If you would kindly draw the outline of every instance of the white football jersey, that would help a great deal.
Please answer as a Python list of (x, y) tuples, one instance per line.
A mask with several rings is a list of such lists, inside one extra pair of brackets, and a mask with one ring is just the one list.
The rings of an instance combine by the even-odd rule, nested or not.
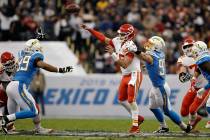
[(18, 68), (18, 63), (16, 60), (15, 66), (16, 64), (14, 71), (9, 75), (3, 68), (2, 64), (0, 64), (0, 81), (3, 82), (10, 82), (12, 79)]
[[(188, 71), (191, 75), (194, 75), (195, 70), (197, 67), (195, 60), (192, 58), (184, 55), (184, 56), (179, 57), (177, 63), (178, 63), (186, 67)], [(207, 83), (206, 79), (204, 78), (202, 74), (200, 74), (196, 80), (195, 86), (198, 88), (200, 88), (204, 87)]]
[[(126, 41), (122, 46), (122, 42), (119, 37), (116, 37), (112, 39), (112, 41), (114, 45), (116, 52), (121, 57), (125, 56), (128, 52), (128, 48), (131, 46), (136, 46), (133, 41)], [(138, 59), (136, 55), (134, 55), (134, 57), (130, 65), (126, 68), (125, 69), (121, 67), (121, 70), (123, 75), (127, 75), (131, 73), (131, 72), (135, 72), (137, 71), (141, 72), (140, 63), (139, 57)]]

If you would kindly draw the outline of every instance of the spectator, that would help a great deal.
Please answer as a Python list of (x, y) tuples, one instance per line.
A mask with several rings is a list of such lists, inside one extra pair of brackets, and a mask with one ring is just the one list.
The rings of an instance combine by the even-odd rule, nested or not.
[(11, 23), (19, 19), (18, 18), (15, 14), (14, 16), (13, 13), (10, 13), (9, 8), (4, 6), (4, 8), (3, 6), (0, 12), (0, 22), (1, 20), (0, 25), (0, 30), (2, 34), (2, 36), (1, 40), (5, 41), (10, 39), (10, 31)]
[[(174, 73), (174, 66), (180, 53), (180, 43), (188, 36), (192, 36), (196, 40), (204, 40), (210, 48), (210, 0), (199, 0), (195, 1), (189, 0), (181, 0), (177, 1), (173, 0), (99, 0), (77, 0), (76, 2), (80, 5), (81, 9), (78, 14), (71, 14), (65, 13), (64, 7), (65, 0), (0, 0), (0, 40), (28, 40), (33, 34), (33, 32), (38, 26), (42, 26), (47, 34), (48, 40), (66, 40), (66, 37), (70, 37), (71, 43), (75, 44), (75, 53), (78, 53), (83, 63), (88, 63), (91, 67), (92, 70), (96, 70), (102, 72), (107, 72), (106, 68), (109, 61), (109, 57), (104, 57), (104, 53), (99, 50), (104, 47), (104, 46), (98, 42), (88, 34), (85, 32), (80, 30), (78, 25), (84, 23), (91, 27), (96, 28), (104, 32), (109, 36), (114, 36), (113, 32), (117, 31), (117, 30), (121, 24), (128, 22), (134, 25), (138, 32), (135, 40), (140, 46), (148, 38), (154, 35), (159, 35), (163, 37), (169, 50), (166, 55), (166, 62), (168, 73)], [(95, 45), (90, 49), (90, 42)], [(99, 55), (95, 55), (97, 51), (102, 53)], [(95, 60), (100, 63), (95, 64)], [(117, 67), (116, 69), (112, 72), (117, 72)]]

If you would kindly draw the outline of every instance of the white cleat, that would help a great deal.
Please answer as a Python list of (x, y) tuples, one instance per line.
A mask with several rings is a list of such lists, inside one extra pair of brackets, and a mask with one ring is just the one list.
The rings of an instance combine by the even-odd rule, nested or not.
[(35, 128), (34, 131), (36, 134), (49, 134), (53, 132), (53, 129), (50, 129), (41, 127), (39, 128)]
[(210, 121), (208, 121), (205, 126), (205, 128), (210, 129)]

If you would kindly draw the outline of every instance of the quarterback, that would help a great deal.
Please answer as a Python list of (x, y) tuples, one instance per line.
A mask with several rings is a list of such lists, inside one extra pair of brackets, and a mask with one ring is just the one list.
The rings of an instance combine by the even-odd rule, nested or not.
[(128, 47), (131, 46), (135, 46), (134, 42), (132, 40), (135, 36), (135, 31), (133, 26), (129, 24), (125, 24), (121, 25), (118, 31), (119, 36), (116, 37), (112, 39), (106, 37), (101, 33), (93, 29), (91, 29), (84, 25), (80, 26), (84, 29), (88, 31), (94, 36), (102, 42), (108, 45), (106, 49), (111, 55), (114, 61), (120, 65), (122, 74), (122, 77), (118, 92), (119, 92), (118, 97), (119, 104), (120, 104), (131, 114), (132, 120), (132, 126), (130, 130), (128, 131), (131, 133), (139, 133), (139, 125), (144, 121), (143, 117), (139, 115), (139, 112), (138, 107), (136, 102), (136, 98), (142, 79), (142, 75), (140, 67), (140, 61), (132, 52), (128, 52)]

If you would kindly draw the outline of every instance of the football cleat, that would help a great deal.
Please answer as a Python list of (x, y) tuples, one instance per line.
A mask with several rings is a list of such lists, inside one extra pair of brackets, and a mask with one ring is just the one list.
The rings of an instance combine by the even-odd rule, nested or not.
[(186, 129), (183, 130), (187, 133), (188, 133), (194, 128), (189, 124), (188, 124)]
[(140, 130), (138, 126), (132, 126), (130, 130), (129, 129), (129, 133), (135, 134), (140, 132)]
[(10, 122), (6, 116), (2, 116), (2, 120), (1, 125), (3, 131), (6, 135), (8, 132), (8, 131), (7, 127)]
[(53, 132), (53, 129), (50, 129), (41, 127), (39, 128), (35, 128), (34, 131), (35, 133), (40, 134), (49, 134)]
[(205, 126), (205, 128), (210, 129), (210, 121), (208, 121)]
[(144, 121), (144, 117), (139, 115), (138, 116), (138, 125), (141, 125)]
[(14, 125), (14, 122), (10, 122), (7, 124), (7, 128), (8, 132), (14, 132), (16, 129)]
[(153, 132), (154, 133), (165, 133), (169, 132), (169, 128), (165, 127), (160, 127), (159, 129)]

